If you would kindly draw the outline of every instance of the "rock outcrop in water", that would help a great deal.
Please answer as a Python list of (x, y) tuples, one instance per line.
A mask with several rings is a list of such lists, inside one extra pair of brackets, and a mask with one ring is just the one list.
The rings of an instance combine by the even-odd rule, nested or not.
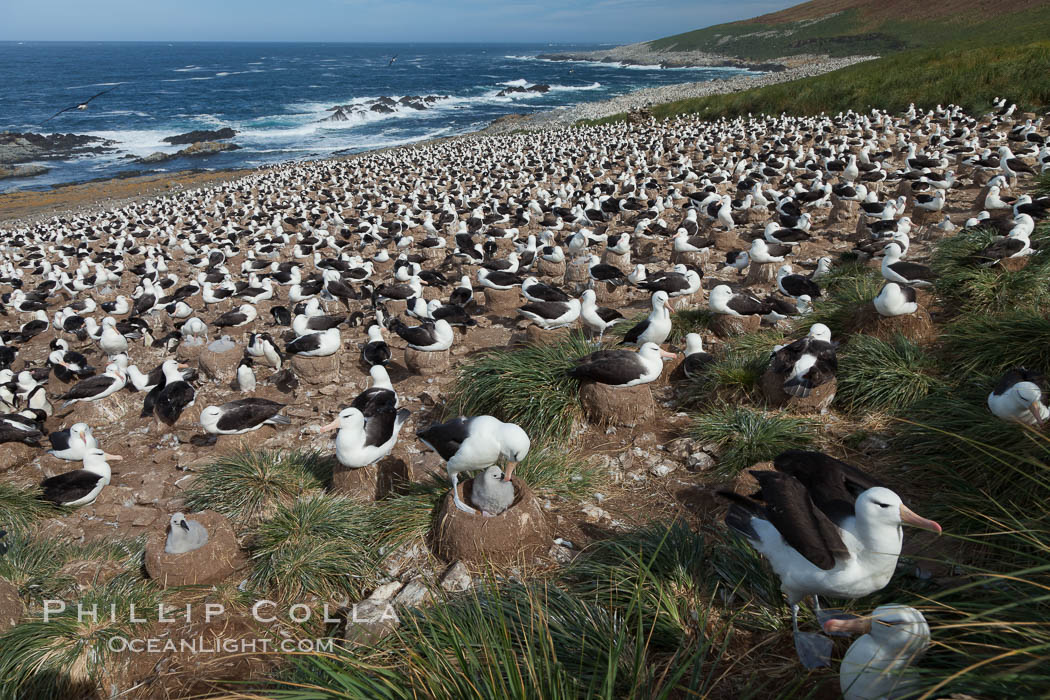
[(241, 147), (233, 143), (205, 141), (192, 144), (186, 148), (173, 153), (156, 152), (139, 159), (140, 163), (158, 163), (182, 157), (199, 157), (213, 155), (220, 152), (236, 150)]
[(47, 173), (50, 169), (40, 165), (31, 164), (31, 165), (0, 166), (0, 179), (21, 178), (33, 177)]
[(73, 134), (47, 134), (3, 132), (0, 135), (0, 165), (10, 165), (38, 160), (67, 158), (80, 155), (110, 153), (115, 142), (97, 137)]
[(175, 145), (192, 144), (217, 141), (233, 138), (237, 133), (234, 129), (227, 127), (216, 130), (196, 130), (182, 134), (163, 138), (163, 141)]
[(352, 105), (337, 105), (328, 109), (333, 113), (319, 122), (338, 122), (347, 121), (355, 115), (370, 112), (384, 114), (394, 113), (403, 108), (421, 111), (429, 109), (440, 101), (449, 99), (449, 95), (409, 95), (397, 99), (385, 96)]
[(510, 96), (508, 95), (519, 93), (535, 93), (544, 94), (550, 91), (550, 86), (546, 84), (538, 84), (527, 87), (519, 86), (509, 86), (500, 91), (497, 95), (499, 97)]

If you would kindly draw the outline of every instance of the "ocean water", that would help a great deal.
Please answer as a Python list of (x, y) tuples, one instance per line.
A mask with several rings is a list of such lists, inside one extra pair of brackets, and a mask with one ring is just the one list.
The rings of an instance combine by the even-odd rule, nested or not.
[[(729, 77), (742, 71), (734, 69), (667, 69), (586, 62), (553, 62), (535, 58), (542, 53), (597, 49), (590, 45), (235, 43), (92, 43), (0, 42), (0, 131), (90, 134), (117, 141), (117, 153), (42, 163), (53, 170), (36, 178), (0, 180), (0, 191), (49, 188), (59, 184), (114, 177), (133, 171), (174, 171), (194, 168), (227, 169), (350, 153), (474, 131), (503, 115), (545, 110), (572, 103), (601, 100), (643, 87)], [(242, 149), (199, 159), (182, 158), (150, 166), (133, 160), (158, 151), (173, 152), (185, 147), (165, 144), (162, 138), (196, 129), (216, 129), (228, 126), (240, 132), (234, 140)], [(392, 114), (361, 110), (342, 122), (321, 122), (335, 105), (367, 105), (376, 98), (410, 95), (447, 95), (423, 112), (401, 105)], [(48, 116), (110, 87), (117, 88), (93, 101), (88, 110), (68, 112), (42, 125)], [(496, 96), (506, 86), (551, 85), (547, 94), (527, 93)]]

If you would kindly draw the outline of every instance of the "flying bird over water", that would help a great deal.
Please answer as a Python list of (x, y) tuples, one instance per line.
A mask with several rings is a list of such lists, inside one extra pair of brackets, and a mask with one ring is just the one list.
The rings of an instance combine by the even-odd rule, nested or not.
[(83, 111), (87, 109), (89, 103), (96, 98), (113, 90), (119, 86), (113, 86), (91, 97), (84, 101), (61, 110), (42, 122), (41, 124), (45, 123), (65, 112), (73, 110), (78, 110)]
[(394, 54), (390, 59), (388, 65), (388, 67), (394, 63), (397, 59), (398, 58), (398, 54)]

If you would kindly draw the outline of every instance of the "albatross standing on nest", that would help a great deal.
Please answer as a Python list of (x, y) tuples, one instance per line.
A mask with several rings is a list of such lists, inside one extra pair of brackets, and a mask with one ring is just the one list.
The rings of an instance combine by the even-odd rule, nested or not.
[(725, 490), (718, 493), (732, 502), (726, 517), (727, 526), (745, 536), (768, 561), (781, 580), (781, 587), (791, 607), (796, 649), (803, 664), (810, 669), (828, 664), (832, 643), (826, 637), (797, 631), (799, 602), (812, 595), (820, 617), (817, 595), (855, 599), (885, 588), (895, 570), (903, 540), (902, 523), (940, 533), (942, 528), (936, 522), (922, 518), (906, 507), (899, 496), (874, 478), (855, 467), (818, 452), (788, 450), (774, 459), (775, 471), (752, 471), (760, 490), (749, 497)]

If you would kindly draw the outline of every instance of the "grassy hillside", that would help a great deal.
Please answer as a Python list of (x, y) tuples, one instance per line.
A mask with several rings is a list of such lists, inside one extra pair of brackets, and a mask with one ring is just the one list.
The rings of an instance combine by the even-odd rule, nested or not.
[(816, 114), (851, 109), (863, 111), (876, 107), (896, 112), (905, 109), (912, 102), (924, 107), (952, 103), (974, 110), (988, 108), (995, 97), (1006, 97), (1027, 109), (1040, 109), (1050, 105), (1050, 39), (1014, 46), (1006, 45), (980, 48), (929, 49), (904, 52), (818, 76), (737, 93), (690, 99), (654, 106), (650, 111), (658, 118), (694, 113), (709, 117), (736, 116), (752, 113), (771, 113)]
[(966, 41), (978, 44), (997, 43), (1003, 39), (1004, 32), (1019, 32), (1019, 40), (1034, 40), (1045, 36), (1050, 17), (1050, 6), (1034, 0), (1006, 0), (992, 4), (984, 0), (943, 0), (932, 4), (900, 0), (815, 0), (779, 12), (740, 22), (718, 25), (656, 40), (648, 43), (652, 49), (672, 51), (699, 50), (750, 60), (764, 60), (784, 56), (813, 53), (837, 56), (890, 53), (951, 42)]

